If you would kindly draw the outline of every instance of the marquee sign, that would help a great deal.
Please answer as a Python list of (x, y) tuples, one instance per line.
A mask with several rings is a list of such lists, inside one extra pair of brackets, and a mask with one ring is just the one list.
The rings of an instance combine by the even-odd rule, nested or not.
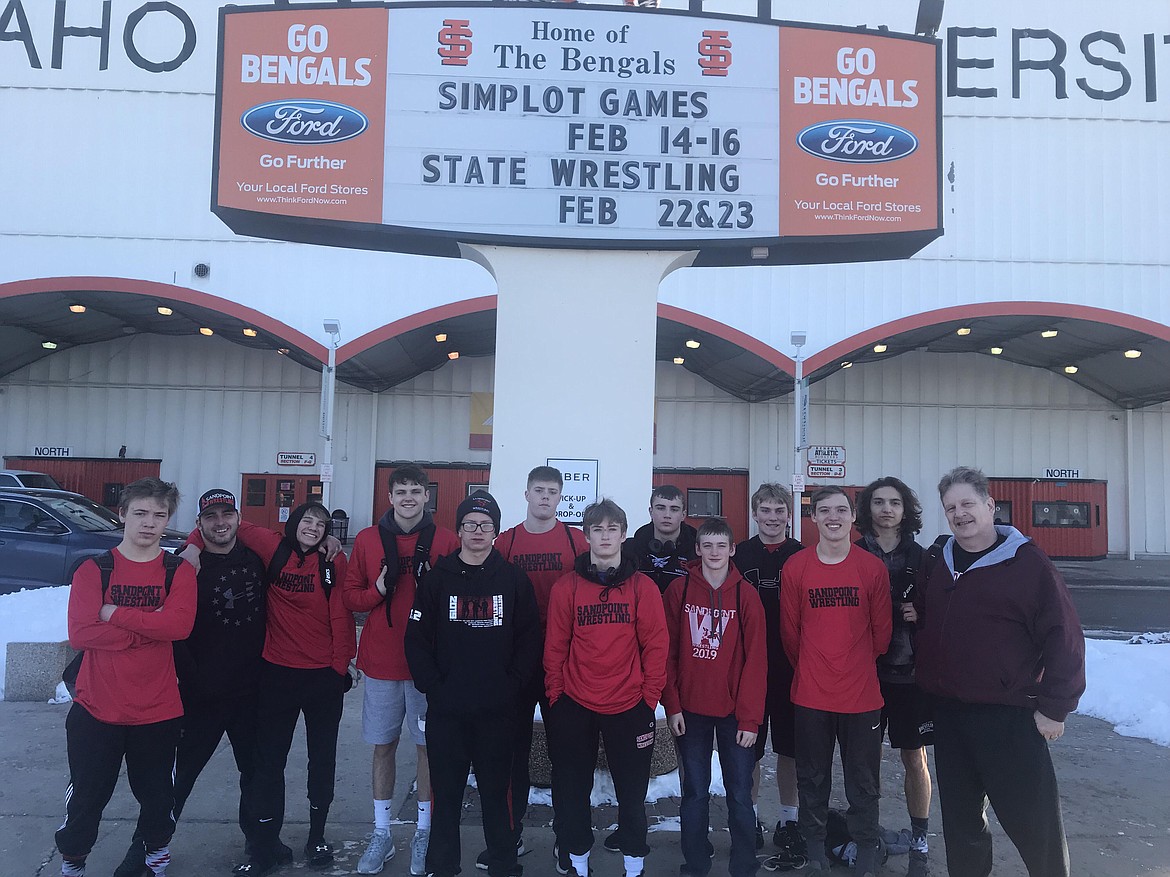
[(568, 247), (701, 250), (700, 264), (801, 262), (906, 257), (941, 234), (939, 48), (935, 40), (881, 32), (613, 7), (431, 4), (423, 6), (234, 7), (222, 9), (212, 210), (238, 233), (339, 245), (456, 256), (459, 242)]

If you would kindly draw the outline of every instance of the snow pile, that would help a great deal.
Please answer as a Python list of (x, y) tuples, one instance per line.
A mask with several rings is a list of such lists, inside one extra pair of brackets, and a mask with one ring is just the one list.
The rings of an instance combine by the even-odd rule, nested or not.
[(1087, 689), (1080, 701), (1078, 712), (1110, 722), (1121, 735), (1148, 739), (1160, 745), (1170, 747), (1170, 644), (1145, 644), (1136, 646), (1128, 642), (1100, 640), (1086, 640), (1086, 665)]
[(3, 700), (7, 653), (7, 643), (12, 642), (60, 642), (67, 639), (67, 608), (69, 593), (68, 585), (50, 588), (31, 589), (0, 596), (0, 700)]

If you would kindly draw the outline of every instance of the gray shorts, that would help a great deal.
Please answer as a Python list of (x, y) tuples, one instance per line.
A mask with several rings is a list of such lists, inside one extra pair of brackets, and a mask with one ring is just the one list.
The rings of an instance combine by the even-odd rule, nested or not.
[(401, 681), (376, 679), (367, 675), (363, 679), (363, 700), (362, 729), (365, 742), (376, 745), (385, 745), (397, 742), (401, 735), (404, 718), (411, 738), (417, 746), (425, 746), (425, 733), (419, 726), (419, 717), (426, 715), (427, 706), (426, 697), (418, 691), (410, 680)]

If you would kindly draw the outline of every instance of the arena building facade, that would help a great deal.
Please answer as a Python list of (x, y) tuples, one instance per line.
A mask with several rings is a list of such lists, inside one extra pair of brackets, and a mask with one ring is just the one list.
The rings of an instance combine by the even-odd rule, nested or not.
[[(941, 45), (943, 235), (907, 259), (830, 264), (687, 267), (668, 274), (658, 292), (654, 388), (653, 479), (688, 486), (693, 514), (725, 513), (746, 536), (746, 496), (759, 481), (792, 481), (795, 357), (809, 380), (808, 441), (825, 450), (821, 468), (800, 470), (806, 482), (860, 485), (885, 474), (900, 475), (923, 496), (927, 538), (946, 529), (933, 492), (940, 473), (957, 464), (975, 464), (1003, 482), (1004, 518), (1047, 538), (1044, 527), (1070, 531), (1064, 556), (1170, 554), (1170, 161), (1170, 5), (1154, 0), (1104, 6), (1039, 0), (947, 0), (938, 34)], [(474, 484), (491, 484), (509, 524), (522, 516), (522, 484), (491, 480), (493, 402), (506, 396), (530, 404), (535, 465), (566, 456), (557, 438), (574, 430), (573, 419), (548, 418), (520, 380), (496, 371), (496, 286), (491, 275), (473, 261), (261, 239), (234, 234), (210, 209), (218, 18), (214, 4), (185, 0), (8, 0), (0, 5), (0, 91), (5, 109), (0, 246), (0, 443), (9, 468), (50, 469), (80, 478), (87, 465), (149, 463), (185, 493), (178, 524), (194, 520), (194, 498), (211, 485), (236, 489), (257, 519), (279, 523), (281, 508), (318, 490), (358, 528), (385, 509), (385, 471), (398, 460), (426, 462), (442, 511)], [(584, 347), (560, 342), (562, 326), (533, 324), (528, 339), (585, 419), (597, 417), (597, 394), (628, 392), (622, 375), (607, 371), (607, 338)], [(775, 4), (775, 18), (913, 32), (918, 4), (905, 0)], [(607, 483), (604, 470), (594, 475), (600, 493), (617, 497), (640, 524), (651, 473), (636, 484)], [(322, 438), (322, 370), (332, 351), (337, 365), (331, 443)], [(755, 17), (756, 2), (721, 0), (703, 10)], [(87, 493), (126, 480), (115, 472)], [(555, 261), (549, 260), (547, 283), (558, 286)]]

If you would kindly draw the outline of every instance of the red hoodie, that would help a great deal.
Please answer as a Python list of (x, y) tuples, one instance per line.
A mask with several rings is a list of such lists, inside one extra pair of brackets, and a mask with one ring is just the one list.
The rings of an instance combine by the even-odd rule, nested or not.
[(738, 730), (756, 733), (763, 721), (767, 682), (767, 646), (763, 607), (756, 589), (733, 567), (724, 583), (717, 589), (709, 585), (696, 565), (692, 565), (685, 576), (674, 581), (664, 595), (665, 616), (670, 639), (666, 686), (661, 699), (669, 716), (683, 711), (720, 718), (735, 714)]
[(193, 626), (198, 598), (194, 567), (185, 562), (175, 570), (169, 595), (165, 590), (165, 570), (161, 554), (152, 561), (137, 562), (126, 559), (117, 548), (113, 550), (114, 565), (105, 602), (118, 606), (107, 623), (98, 618), (103, 604), (101, 574), (95, 561), (84, 561), (74, 575), (69, 597), (68, 624), (70, 645), (86, 651), (78, 676), (76, 701), (101, 722), (123, 725), (142, 725), (178, 718), (184, 713), (178, 690), (172, 642), (188, 637)]
[(781, 592), (781, 630), (784, 649), (796, 671), (791, 691), (793, 704), (835, 713), (855, 714), (879, 709), (884, 705), (876, 672), (876, 659), (888, 650), (892, 628), (892, 614), (888, 571), (882, 561), (853, 544), (847, 557), (837, 564), (825, 564), (814, 547), (797, 553), (783, 565)]
[[(347, 559), (342, 551), (333, 558), (334, 582), (327, 604), (320, 578), (320, 562), (315, 551), (303, 556), (294, 549), (275, 580), (266, 589), (268, 615), (263, 659), (273, 664), (296, 669), (315, 669), (330, 667), (339, 674), (346, 673), (356, 650), (356, 631), (353, 615), (344, 605), (341, 584), (346, 577)], [(241, 520), (238, 533), (239, 541), (257, 554), (267, 567), (284, 537), (264, 527)], [(205, 548), (197, 528), (188, 539), (189, 543)]]
[[(348, 573), (343, 580), (342, 592), (346, 607), (355, 612), (369, 612), (359, 644), (357, 666), (364, 673), (378, 680), (399, 681), (412, 679), (405, 655), (404, 639), (410, 611), (414, 602), (416, 586), (412, 566), (419, 529), (409, 534), (395, 534), (398, 557), (397, 584), (392, 596), (390, 607), (394, 625), (388, 623), (384, 598), (374, 585), (381, 571), (385, 556), (377, 525), (362, 529), (354, 541)], [(429, 555), (432, 568), (437, 559), (460, 549), (459, 539), (453, 531), (437, 526)]]
[(637, 572), (632, 558), (624, 555), (610, 585), (604, 585), (589, 571), (589, 553), (579, 556), (573, 571), (556, 582), (550, 595), (544, 654), (546, 692), (551, 705), (564, 693), (588, 710), (611, 716), (628, 710), (642, 700), (652, 708), (658, 705), (666, 679), (666, 661), (669, 644), (661, 594), (652, 579)]

